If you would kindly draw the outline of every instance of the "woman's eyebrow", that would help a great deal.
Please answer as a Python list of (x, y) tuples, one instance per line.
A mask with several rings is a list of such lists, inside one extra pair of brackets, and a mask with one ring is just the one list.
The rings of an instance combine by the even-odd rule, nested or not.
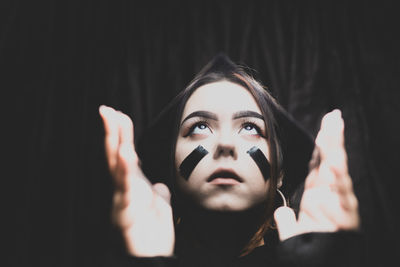
[(245, 111), (240, 111), (233, 114), (232, 119), (237, 119), (245, 117), (254, 117), (259, 119), (264, 120), (264, 117), (260, 114), (256, 112), (248, 110), (243, 110)]
[(187, 120), (193, 117), (202, 117), (213, 120), (218, 120), (217, 115), (213, 113), (208, 111), (204, 111), (200, 110), (201, 111), (196, 111), (191, 113), (182, 121), (181, 125)]

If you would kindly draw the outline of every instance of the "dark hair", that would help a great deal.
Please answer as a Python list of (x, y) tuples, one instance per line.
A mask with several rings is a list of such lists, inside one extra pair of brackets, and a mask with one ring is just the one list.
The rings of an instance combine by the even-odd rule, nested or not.
[[(173, 195), (176, 196), (175, 187), (175, 181), (176, 171), (174, 162), (175, 158), (176, 143), (178, 136), (183, 111), (188, 100), (195, 90), (204, 85), (211, 83), (222, 81), (228, 81), (239, 85), (245, 88), (251, 93), (259, 107), (264, 118), (266, 129), (266, 135), (270, 153), (269, 157), (270, 171), (270, 186), (267, 193), (266, 208), (265, 213), (260, 216), (260, 228), (243, 251), (243, 256), (256, 247), (259, 242), (264, 236), (267, 231), (271, 226), (272, 219), (272, 215), (275, 205), (275, 200), (277, 185), (283, 176), (282, 163), (282, 152), (277, 132), (277, 126), (272, 107), (276, 107), (278, 104), (269, 92), (258, 82), (241, 68), (239, 67), (231, 71), (225, 72), (218, 71), (205, 73), (201, 71), (192, 81), (178, 96), (179, 101), (177, 107), (175, 119), (173, 127), (174, 131), (172, 138), (170, 159), (171, 159), (171, 179)], [(175, 203), (175, 207), (180, 205)], [(208, 69), (207, 66), (203, 69)]]

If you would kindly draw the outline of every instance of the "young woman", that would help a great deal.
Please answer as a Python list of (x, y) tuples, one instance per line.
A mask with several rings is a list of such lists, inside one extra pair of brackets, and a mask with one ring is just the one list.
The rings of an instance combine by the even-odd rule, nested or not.
[[(348, 170), (343, 134), (344, 124), (339, 110), (332, 111), (323, 118), (320, 131), (314, 143), (304, 130), (296, 124), (265, 89), (242, 69), (223, 55), (217, 55), (166, 108), (138, 141), (136, 149), (133, 140), (133, 125), (129, 117), (121, 112), (105, 106), (99, 107), (105, 130), (105, 145), (109, 168), (115, 182), (112, 218), (122, 234), (131, 263), (135, 266), (247, 266), (332, 266), (358, 263), (360, 255), (359, 246), (360, 238), (358, 232), (360, 225), (357, 199), (354, 194)], [(293, 198), (292, 209), (288, 207), (284, 195)]]

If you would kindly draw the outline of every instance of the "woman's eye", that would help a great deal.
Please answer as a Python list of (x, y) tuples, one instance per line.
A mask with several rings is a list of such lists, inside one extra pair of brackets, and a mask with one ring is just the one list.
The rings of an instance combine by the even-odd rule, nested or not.
[(200, 124), (197, 124), (192, 127), (190, 132), (188, 133), (191, 134), (206, 134), (211, 133), (211, 131), (207, 124), (202, 123), (198, 123)]
[(252, 124), (245, 124), (240, 131), (240, 133), (242, 133), (250, 135), (261, 135), (260, 131), (258, 127)]

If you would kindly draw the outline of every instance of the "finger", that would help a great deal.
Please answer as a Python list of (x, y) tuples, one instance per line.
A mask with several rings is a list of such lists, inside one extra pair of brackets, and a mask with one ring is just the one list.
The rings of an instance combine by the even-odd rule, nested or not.
[(132, 146), (134, 146), (133, 142), (134, 138), (134, 128), (133, 123), (129, 116), (121, 112), (122, 111), (117, 111), (118, 116), (119, 120), (119, 129), (120, 145), (124, 145), (126, 144)]
[(101, 117), (103, 121), (105, 132), (105, 148), (106, 156), (109, 168), (112, 174), (114, 171), (116, 166), (119, 141), (118, 126), (118, 120), (116, 116), (115, 111), (113, 108), (103, 105), (99, 106), (99, 112)]
[(353, 193), (347, 193), (349, 194), (345, 194), (339, 195), (339, 198), (340, 204), (342, 208), (343, 209), (348, 212), (357, 212), (358, 214), (358, 200), (355, 194)]
[(282, 206), (277, 209), (274, 213), (274, 217), (278, 230), (280, 240), (283, 241), (297, 234), (298, 230), (296, 218), (296, 216), (294, 212), (291, 208)]
[(349, 230), (356, 230), (359, 226), (359, 218), (357, 206), (357, 200), (353, 194), (341, 195), (329, 192), (325, 194), (323, 202), (324, 202), (321, 206), (320, 211), (327, 220), (320, 220), (324, 225), (329, 228), (323, 230), (326, 231)]
[(137, 155), (134, 149), (133, 138), (133, 124), (130, 118), (126, 115), (118, 111), (116, 114), (118, 118), (119, 136), (119, 146), (117, 158), (116, 177), (117, 182), (120, 190), (126, 191), (130, 189), (130, 177), (140, 178), (142, 175), (139, 167), (138, 166), (138, 160)]
[(324, 155), (324, 160), (326, 160), (330, 166), (330, 168), (334, 170), (337, 175), (342, 176), (346, 176), (348, 173), (347, 154), (344, 143), (344, 122), (339, 112), (335, 117), (330, 119), (334, 122), (331, 123), (336, 131), (336, 133), (333, 133), (325, 139), (323, 143)]
[(334, 165), (330, 165), (330, 169), (333, 174), (334, 174), (335, 180), (334, 184), (331, 186), (334, 186), (336, 191), (341, 194), (344, 194), (353, 193), (353, 183), (351, 178), (348, 172), (346, 172), (342, 169), (345, 167), (338, 167)]
[(130, 187), (129, 178), (134, 177), (134, 173), (132, 167), (134, 163), (134, 158), (128, 146), (124, 145), (126, 146), (120, 146), (118, 150), (117, 157), (117, 163), (114, 176), (114, 180), (116, 187), (117, 190), (124, 191), (129, 191)]
[(321, 156), (321, 160), (325, 159), (329, 152), (338, 148), (343, 149), (344, 147), (344, 124), (343, 120), (341, 116), (341, 111), (337, 109), (333, 111), (328, 113), (323, 117), (320, 130), (318, 133), (315, 143), (320, 149)]
[(329, 168), (334, 172), (337, 177), (344, 177), (348, 176), (348, 171), (347, 154), (345, 149), (341, 148), (336, 148), (338, 149), (332, 149), (331, 151), (327, 152), (326, 151), (326, 156), (324, 160), (327, 165), (329, 165)]
[(169, 204), (170, 203), (171, 195), (171, 194), (168, 188), (165, 184), (161, 183), (157, 183), (153, 185), (153, 187), (154, 191), (161, 197)]
[(321, 128), (316, 139), (316, 146), (321, 155), (321, 159), (319, 167), (319, 174), (320, 178), (318, 182), (322, 185), (338, 183), (337, 178), (342, 178), (348, 174), (347, 161), (347, 156), (344, 145), (344, 122), (341, 116), (341, 112), (338, 110), (334, 110), (324, 116), (321, 124)]
[[(348, 170), (347, 153), (344, 144), (344, 124), (343, 119), (339, 116), (333, 119), (339, 121), (339, 125), (337, 131), (337, 135), (325, 139), (322, 145), (324, 157), (322, 161), (326, 167), (326, 171), (332, 173), (334, 178), (332, 186), (340, 193), (345, 194), (349, 193), (353, 191), (352, 181)], [(329, 146), (324, 143), (325, 142), (329, 142), (334, 145)]]
[[(340, 176), (340, 174), (336, 174), (336, 180), (334, 185), (333, 186), (334, 191), (338, 194), (340, 198), (341, 206), (346, 210), (357, 210), (358, 208), (358, 201), (355, 195), (353, 187), (353, 183), (351, 178), (348, 174)], [(335, 170), (332, 171), (335, 172)]]

